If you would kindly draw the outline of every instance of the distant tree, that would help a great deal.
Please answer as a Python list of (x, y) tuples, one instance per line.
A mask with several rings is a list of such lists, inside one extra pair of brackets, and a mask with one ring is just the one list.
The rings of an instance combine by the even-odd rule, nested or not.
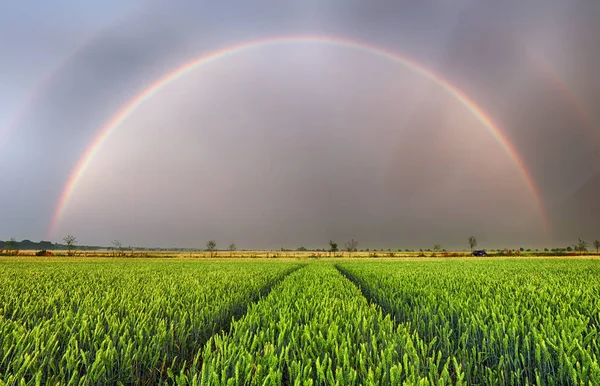
[(233, 243), (232, 243), (229, 245), (230, 257), (232, 257), (234, 251), (238, 250), (237, 249), (236, 245)]
[(544, 248), (544, 252), (548, 252), (549, 251), (548, 248)]
[(567, 246), (566, 251), (570, 252), (574, 250), (573, 249), (571, 246)]
[(63, 239), (67, 247), (68, 251), (68, 255), (70, 256), (72, 255), (72, 251), (77, 243), (77, 238), (69, 234), (65, 237)]
[(15, 238), (14, 237), (9, 240), (4, 242), (4, 249), (8, 250), (7, 251), (7, 254), (13, 254), (13, 250), (17, 249), (16, 248), (16, 245), (17, 243)]
[(522, 252), (526, 250), (522, 247), (520, 247), (519, 250), (520, 251)]
[(471, 236), (468, 239), (468, 243), (470, 248), (471, 254), (472, 252), (474, 247), (477, 246), (477, 240), (475, 236)]
[(358, 243), (358, 241), (352, 238), (352, 239), (345, 244), (345, 247), (347, 251), (348, 251), (350, 256), (353, 254), (351, 253), (357, 251)]
[(330, 250), (329, 248), (330, 254), (332, 254), (338, 251), (338, 244), (331, 240), (329, 242)]
[(580, 253), (581, 256), (583, 253), (583, 252), (587, 251), (588, 243), (585, 241), (579, 238), (578, 237), (577, 249)]
[(433, 249), (434, 252), (436, 253), (440, 251), (441, 251), (442, 247), (440, 244), (434, 244)]
[(306, 248), (302, 246), (296, 249), (298, 251), (307, 251), (307, 248)]
[[(114, 240), (110, 243), (113, 245), (114, 249), (119, 251), (119, 255), (120, 257), (123, 253), (123, 249), (122, 244), (121, 242), (117, 240)], [(113, 255), (114, 257), (114, 252)]]
[(213, 256), (213, 254), (216, 248), (216, 242), (215, 240), (211, 240), (206, 243), (206, 250), (211, 252), (210, 253), (211, 259)]
[(600, 240), (594, 240), (593, 244), (596, 250), (597, 255), (600, 248)]

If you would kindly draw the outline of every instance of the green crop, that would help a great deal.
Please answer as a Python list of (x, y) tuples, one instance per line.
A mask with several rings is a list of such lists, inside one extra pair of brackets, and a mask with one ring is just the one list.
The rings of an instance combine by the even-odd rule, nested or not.
[(369, 304), (355, 285), (340, 275), (332, 265), (316, 263), (293, 273), (276, 286), (268, 296), (250, 308), (245, 317), (233, 323), (230, 333), (212, 337), (188, 374), (175, 375), (173, 381), (179, 384), (259, 385), (300, 384), (326, 384), (330, 385), (379, 384), (451, 384), (453, 375), (457, 383), (461, 383), (462, 371), (452, 360), (444, 360), (404, 325), (397, 325), (377, 307)]
[(167, 371), (179, 371), (213, 334), (229, 326), (232, 317), (244, 313), (249, 303), (258, 299), (260, 293), (298, 265), (287, 263), (217, 263), (129, 261), (115, 262), (69, 262), (65, 263), (3, 262), (0, 277), (0, 384), (81, 384), (154, 383), (167, 375)]
[(433, 349), (441, 351), (444, 358), (455, 357), (464, 371), (469, 384), (539, 384), (559, 385), (572, 384), (597, 384), (600, 380), (598, 360), (600, 353), (600, 266), (596, 261), (582, 260), (479, 260), (471, 261), (463, 260), (370, 264), (342, 263), (340, 269), (361, 287), (366, 296), (382, 306), (398, 322), (417, 332), (427, 342), (433, 342)]
[(569, 259), (332, 260), (311, 259), (307, 265), (291, 260), (232, 261), (165, 259), (87, 259), (60, 261), (49, 260), (0, 260), (0, 385), (99, 385), (103, 384), (260, 385), (600, 385), (600, 260)]

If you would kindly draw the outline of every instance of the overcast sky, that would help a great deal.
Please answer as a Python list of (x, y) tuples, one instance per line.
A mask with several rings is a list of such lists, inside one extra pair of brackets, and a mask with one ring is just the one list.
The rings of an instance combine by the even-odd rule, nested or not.
[[(0, 3), (0, 121), (0, 241), (9, 238), (60, 241), (69, 232), (83, 244), (109, 245), (114, 238), (126, 245), (200, 247), (213, 238), (221, 247), (235, 241), (239, 248), (326, 247), (330, 238), (342, 243), (354, 236), (364, 248), (427, 248), (438, 242), (448, 248), (465, 248), (467, 236), (476, 235), (482, 247), (561, 246), (577, 238), (600, 239), (600, 89), (599, 2), (590, 1), (445, 1), (367, 2), (354, 0), (222, 2), (76, 1), (28, 2), (8, 0)], [(464, 93), (495, 122), (523, 162), (540, 196), (535, 198), (515, 161), (473, 112), (437, 83), (412, 69), (366, 51), (332, 44), (299, 42), (257, 47), (204, 64), (162, 88), (124, 120), (100, 148), (72, 192), (53, 234), (49, 234), (59, 199), (72, 172), (100, 130), (125, 104), (162, 76), (193, 59), (245, 42), (297, 35), (330, 36), (375, 46), (411, 59)]]

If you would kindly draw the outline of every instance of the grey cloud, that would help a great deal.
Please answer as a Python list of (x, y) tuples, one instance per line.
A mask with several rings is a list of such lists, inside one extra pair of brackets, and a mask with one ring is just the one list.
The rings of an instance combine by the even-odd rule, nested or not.
[[(240, 246), (275, 247), (302, 244), (318, 246), (330, 239), (358, 238), (366, 245), (415, 246), (435, 240), (447, 246), (459, 246), (466, 234), (477, 233), (485, 242), (498, 246), (511, 243), (541, 243), (540, 225), (517, 170), (506, 154), (469, 112), (436, 85), (408, 71), (365, 56), (348, 54), (333, 47), (299, 47), (261, 52), (268, 60), (250, 52), (202, 69), (203, 76), (190, 75), (172, 89), (159, 92), (152, 110), (139, 109), (124, 126), (138, 135), (129, 138), (122, 129), (97, 157), (96, 182), (81, 182), (61, 226), (88, 242), (101, 244), (113, 238), (125, 238), (141, 245), (204, 245), (204, 237), (237, 242)], [(11, 188), (0, 193), (6, 221), (0, 222), (0, 236), (27, 233), (26, 238), (42, 238), (61, 190), (71, 170), (100, 127), (128, 100), (159, 76), (197, 56), (240, 41), (295, 33), (332, 34), (363, 40), (418, 59), (464, 91), (496, 121), (523, 158), (539, 188), (555, 225), (575, 221), (557, 213), (578, 213), (589, 207), (597, 188), (592, 181), (598, 170), (597, 145), (593, 143), (561, 96), (528, 62), (518, 42), (532, 43), (544, 58), (563, 58), (552, 65), (559, 69), (577, 66), (576, 76), (564, 77), (597, 121), (598, 82), (594, 74), (599, 55), (595, 42), (597, 9), (587, 3), (570, 7), (566, 17), (559, 2), (548, 4), (541, 13), (521, 2), (495, 3), (385, 2), (367, 6), (359, 2), (262, 2), (250, 3), (181, 3), (167, 6), (157, 2), (91, 40), (67, 63), (19, 126), (11, 141), (10, 162), (0, 165), (0, 171), (12, 181)], [(556, 44), (543, 38), (552, 22), (565, 23), (565, 33)], [(586, 217), (580, 227), (592, 230), (598, 224)], [(559, 242), (572, 236), (563, 230)], [(28, 59), (18, 57), (12, 67)]]

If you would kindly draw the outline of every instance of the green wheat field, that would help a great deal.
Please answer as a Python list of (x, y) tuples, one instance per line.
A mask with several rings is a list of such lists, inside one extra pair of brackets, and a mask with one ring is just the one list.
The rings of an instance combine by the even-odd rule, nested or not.
[(255, 385), (592, 385), (600, 383), (600, 259), (473, 259), (240, 259), (226, 260), (184, 259), (0, 258), (0, 385), (96, 385), (100, 384)]

